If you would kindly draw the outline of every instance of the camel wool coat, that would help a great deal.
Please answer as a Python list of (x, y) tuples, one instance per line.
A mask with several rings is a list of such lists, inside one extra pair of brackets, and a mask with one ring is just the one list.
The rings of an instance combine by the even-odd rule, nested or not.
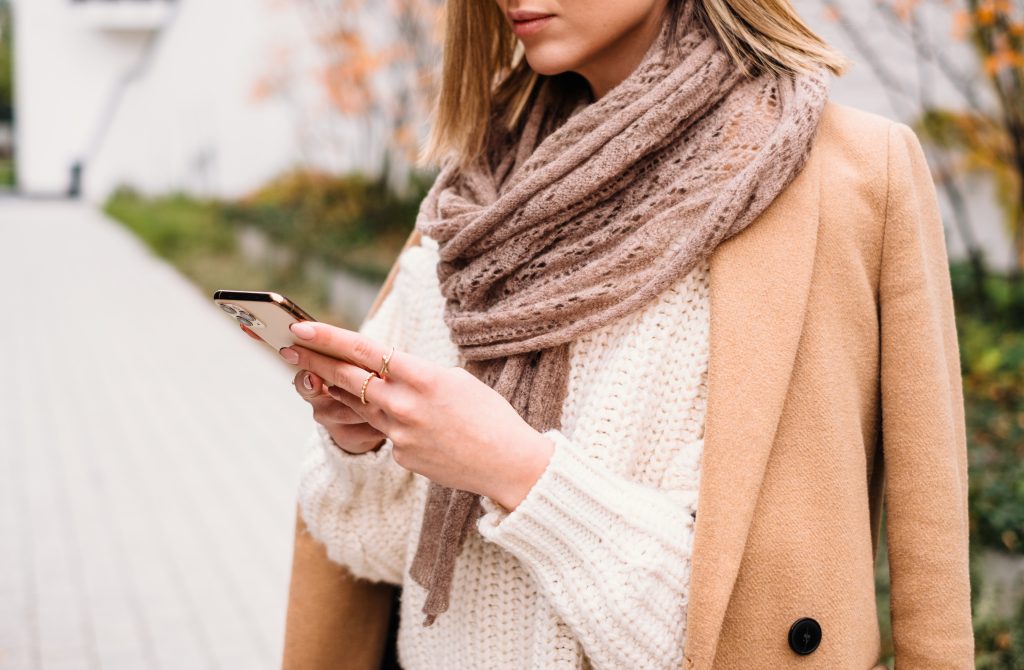
[[(960, 365), (946, 246), (934, 186), (919, 140), (908, 126), (829, 102), (804, 169), (756, 221), (715, 250), (711, 259), (708, 395), (684, 653), (686, 670), (817, 668), (863, 670), (882, 667), (873, 575), (884, 503), (896, 665), (899, 670), (974, 668), (968, 558), (967, 457)], [(393, 588), (352, 579), (309, 534), (298, 518), (283, 665), (288, 670), (380, 668)], [(801, 656), (791, 643), (791, 631), (818, 648)], [(806, 617), (818, 623), (820, 634), (807, 626)], [(394, 268), (376, 303), (390, 288)]]

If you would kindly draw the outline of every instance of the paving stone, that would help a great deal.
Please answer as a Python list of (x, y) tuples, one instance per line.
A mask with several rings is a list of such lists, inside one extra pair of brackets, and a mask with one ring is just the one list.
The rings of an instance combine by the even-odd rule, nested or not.
[(312, 419), (291, 385), (293, 371), (268, 348), (245, 337), (204, 294), (118, 224), (85, 203), (0, 198), (0, 283), (5, 289), (3, 326), (0, 330), (0, 514), (0, 670), (274, 668), (280, 661), (299, 458)]

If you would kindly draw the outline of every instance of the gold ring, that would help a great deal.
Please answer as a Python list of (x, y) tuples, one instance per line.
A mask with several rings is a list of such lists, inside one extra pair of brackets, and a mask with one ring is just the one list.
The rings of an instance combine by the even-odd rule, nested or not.
[(382, 356), (382, 366), (378, 374), (381, 379), (386, 381), (388, 370), (389, 363), (396, 347), (392, 346), (391, 350), (386, 356)]
[(379, 377), (378, 373), (372, 370), (364, 381), (361, 388), (360, 396), (362, 404), (368, 404), (365, 396), (365, 392), (368, 384), (371, 379), (376, 376)]

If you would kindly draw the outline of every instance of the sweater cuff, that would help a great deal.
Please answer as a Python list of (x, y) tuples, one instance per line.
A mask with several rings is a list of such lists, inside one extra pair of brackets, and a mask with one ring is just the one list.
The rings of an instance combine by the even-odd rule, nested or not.
[(681, 511), (696, 505), (696, 492), (674, 491), (669, 495), (634, 482), (611, 471), (602, 463), (588, 456), (556, 428), (544, 433), (556, 446), (548, 466), (522, 502), (511, 512), (487, 497), (481, 498), (485, 513), (478, 521), (478, 530), (484, 538), (506, 549), (532, 570), (541, 581), (558, 581), (565, 573), (607, 557), (614, 563), (637, 566), (666, 560), (681, 565), (688, 554), (689, 546), (680, 546), (681, 523), (693, 523), (690, 513)]

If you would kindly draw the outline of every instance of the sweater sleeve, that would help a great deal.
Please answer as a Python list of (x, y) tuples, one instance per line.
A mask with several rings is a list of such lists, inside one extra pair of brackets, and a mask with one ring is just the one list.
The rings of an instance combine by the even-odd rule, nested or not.
[(891, 582), (891, 609), (896, 665), (903, 670), (974, 667), (968, 558), (967, 455), (962, 383), (947, 253), (933, 182), (920, 143), (910, 127), (893, 123), (889, 137), (888, 193), (879, 283), (881, 362), (880, 373), (887, 543)]
[(585, 453), (556, 428), (543, 433), (556, 444), (548, 466), (523, 501), (511, 513), (486, 497), (482, 500), (486, 512), (477, 523), (482, 536), (513, 554), (537, 581), (538, 587), (581, 643), (594, 668), (677, 668), (682, 666), (687, 596), (696, 490), (665, 490), (639, 484), (615, 473)]
[[(415, 498), (415, 475), (396, 464), (392, 456), (393, 445), (390, 438), (376, 451), (355, 455), (342, 451), (322, 425), (314, 422), (309, 435), (305, 457), (301, 466), (298, 499), (300, 511), (311, 535), (325, 545), (329, 559), (347, 567), (354, 576), (369, 580), (400, 584)], [(393, 290), (385, 297), (376, 313), (360, 327), (359, 332), (372, 338), (402, 347), (400, 291)]]

